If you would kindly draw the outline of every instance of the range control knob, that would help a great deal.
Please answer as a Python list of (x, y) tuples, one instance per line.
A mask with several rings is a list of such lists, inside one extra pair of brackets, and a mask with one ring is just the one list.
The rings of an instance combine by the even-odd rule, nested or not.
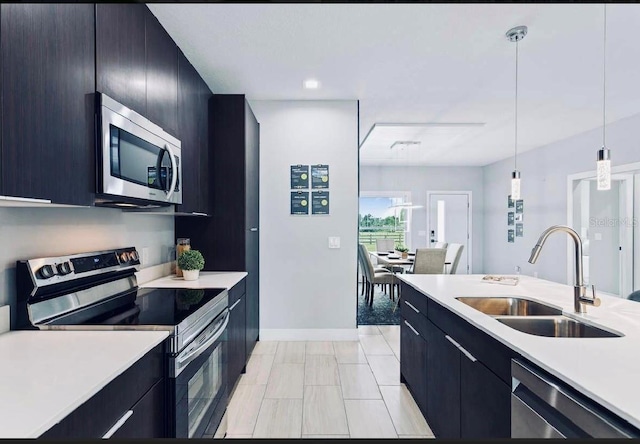
[(124, 263), (128, 262), (129, 258), (128, 254), (126, 252), (122, 252), (121, 254), (120, 252), (119, 258), (121, 263)]
[(55, 275), (55, 273), (54, 268), (50, 265), (44, 265), (38, 270), (36, 274), (38, 278), (43, 279), (48, 279)]
[(65, 262), (58, 264), (57, 267), (56, 266), (59, 275), (66, 275), (70, 273), (71, 273), (71, 269), (70, 264), (69, 262)]
[(129, 252), (129, 259), (132, 261), (137, 261), (139, 258), (137, 251), (133, 250), (134, 251)]

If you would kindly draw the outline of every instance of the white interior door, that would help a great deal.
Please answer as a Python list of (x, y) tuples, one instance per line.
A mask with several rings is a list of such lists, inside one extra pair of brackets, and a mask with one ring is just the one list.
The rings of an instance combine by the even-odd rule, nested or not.
[(450, 245), (456, 243), (463, 245), (463, 251), (455, 274), (468, 274), (471, 272), (469, 250), (471, 240), (470, 225), (470, 197), (468, 193), (435, 193), (428, 193), (428, 204), (429, 212), (428, 225), (428, 230), (431, 246), (436, 242), (446, 242)]

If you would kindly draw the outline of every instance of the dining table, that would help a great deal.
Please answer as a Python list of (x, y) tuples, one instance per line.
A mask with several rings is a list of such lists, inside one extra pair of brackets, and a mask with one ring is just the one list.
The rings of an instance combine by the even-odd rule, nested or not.
[[(395, 273), (400, 268), (404, 269), (409, 267), (413, 265), (415, 258), (415, 253), (408, 253), (407, 258), (402, 258), (400, 255), (389, 252), (384, 252), (370, 251), (369, 253), (371, 257), (375, 258), (377, 262), (384, 266), (390, 266), (392, 272)], [(445, 266), (447, 265), (451, 265), (451, 262), (445, 262)]]

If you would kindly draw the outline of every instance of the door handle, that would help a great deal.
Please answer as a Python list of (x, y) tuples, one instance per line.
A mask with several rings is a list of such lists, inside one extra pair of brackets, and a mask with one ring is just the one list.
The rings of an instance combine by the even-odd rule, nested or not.
[(410, 324), (405, 320), (404, 323), (413, 331), (415, 335), (420, 336), (419, 332), (417, 332), (417, 330)]
[(258, 228), (256, 227), (250, 228), (250, 231), (253, 232), (257, 232), (258, 230)]
[(407, 305), (417, 313), (420, 313), (420, 311), (412, 305), (412, 304), (405, 300), (403, 300), (405, 303)]
[(229, 309), (229, 311), (232, 311), (241, 301), (241, 299), (238, 299)]
[(448, 335), (445, 335), (445, 338), (450, 342), (464, 354), (467, 358), (473, 362), (476, 362), (477, 360), (472, 354), (465, 349), (458, 343), (452, 338)]
[(126, 422), (133, 414), (134, 412), (133, 410), (128, 410), (103, 436), (102, 435), (102, 439), (108, 439), (112, 437)]
[(173, 172), (172, 176), (171, 185), (166, 197), (167, 201), (169, 201), (174, 192), (177, 184), (178, 172), (178, 168), (174, 153), (169, 144), (165, 144), (164, 147), (169, 154)]

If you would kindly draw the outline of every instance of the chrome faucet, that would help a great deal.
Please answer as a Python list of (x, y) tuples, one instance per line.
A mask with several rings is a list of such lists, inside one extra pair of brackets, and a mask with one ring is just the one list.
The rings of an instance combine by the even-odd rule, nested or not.
[(580, 237), (575, 230), (567, 226), (561, 225), (554, 225), (545, 230), (540, 236), (536, 244), (532, 250), (528, 263), (535, 264), (541, 251), (542, 247), (549, 235), (557, 231), (561, 231), (566, 233), (573, 239), (575, 248), (575, 272), (574, 295), (574, 311), (577, 313), (586, 313), (586, 304), (598, 307), (601, 303), (600, 299), (596, 297), (595, 290), (595, 286), (592, 286), (592, 291), (593, 297), (587, 297), (587, 288), (584, 284), (583, 273), (582, 246), (582, 242)]

